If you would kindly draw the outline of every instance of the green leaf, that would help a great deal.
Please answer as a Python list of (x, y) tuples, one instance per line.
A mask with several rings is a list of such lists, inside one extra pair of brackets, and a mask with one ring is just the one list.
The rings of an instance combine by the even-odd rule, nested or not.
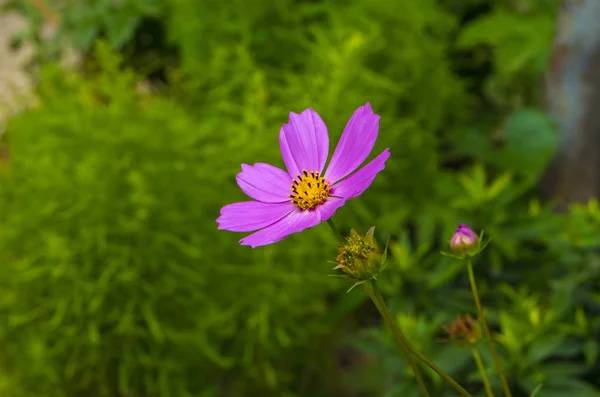
[(126, 9), (115, 15), (110, 15), (105, 18), (105, 23), (107, 38), (110, 45), (116, 49), (121, 47), (132, 37), (136, 27), (137, 27), (139, 20), (137, 16), (129, 14)]
[(584, 349), (585, 359), (586, 357), (586, 363), (591, 366), (592, 365), (597, 361), (599, 350), (599, 344), (597, 340), (592, 339), (587, 341), (586, 341)]
[(532, 109), (521, 109), (514, 112), (506, 119), (504, 128), (506, 143), (500, 150), (489, 152), (489, 160), (505, 169), (514, 171), (530, 178), (538, 177), (555, 155), (558, 147), (558, 136), (548, 115), (540, 111)]
[(435, 361), (438, 366), (449, 373), (457, 373), (472, 361), (472, 357), (468, 349), (453, 345), (449, 345), (438, 349), (438, 353), (435, 358)]
[(598, 397), (598, 390), (588, 383), (575, 378), (566, 377), (564, 378), (549, 378), (544, 386), (544, 390), (543, 397)]
[(347, 293), (351, 292), (354, 288), (370, 280), (361, 280), (356, 282), (346, 291)]
[(347, 293), (339, 296), (334, 303), (323, 317), (322, 320), (325, 324), (334, 324), (334, 323), (350, 313), (362, 304), (367, 298), (366, 294), (347, 294)]
[(89, 50), (93, 43), (98, 31), (98, 26), (94, 24), (90, 24), (88, 25), (81, 25), (76, 27), (71, 33), (71, 38), (73, 46), (76, 48), (84, 50)]
[(541, 338), (536, 340), (533, 345), (527, 357), (527, 362), (526, 360), (528, 366), (536, 364), (542, 361), (553, 354), (562, 344), (564, 340), (564, 335), (554, 335), (556, 336)]
[(534, 397), (539, 393), (543, 386), (543, 383), (541, 383), (534, 389), (530, 395), (530, 397)]
[(503, 191), (509, 186), (512, 180), (512, 175), (508, 173), (505, 173), (495, 179), (491, 186), (489, 188), (487, 193), (488, 199), (492, 199), (499, 195)]
[(523, 24), (519, 17), (515, 15), (503, 12), (497, 12), (497, 13), (486, 15), (473, 21), (465, 28), (461, 32), (456, 43), (459, 48), (471, 48), (477, 45), (484, 44), (498, 44), (505, 40), (509, 37), (518, 35), (518, 30)]
[(160, 343), (164, 340), (164, 334), (158, 321), (152, 309), (149, 304), (144, 304), (142, 307), (142, 315), (153, 337), (156, 341)]
[(541, 365), (541, 371), (546, 378), (562, 377), (569, 376), (578, 376), (586, 372), (588, 368), (584, 365), (580, 363), (574, 362), (571, 363), (567, 362), (551, 362), (547, 363)]
[(500, 11), (482, 17), (469, 24), (458, 37), (457, 44), (459, 48), (472, 48), (483, 44), (492, 46), (494, 51), (496, 68), (499, 74), (514, 74), (528, 68), (538, 73), (542, 72), (540, 65), (545, 64), (550, 50), (555, 24), (552, 15), (546, 13), (532, 16), (522, 16), (517, 14)]

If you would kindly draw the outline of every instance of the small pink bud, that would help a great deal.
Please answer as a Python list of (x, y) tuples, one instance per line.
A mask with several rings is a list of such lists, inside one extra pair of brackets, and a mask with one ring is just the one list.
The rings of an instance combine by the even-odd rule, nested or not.
[(478, 235), (473, 232), (470, 228), (463, 224), (460, 224), (457, 229), (452, 238), (450, 243), (451, 249), (455, 252), (459, 254), (464, 254), (469, 252), (477, 248), (479, 239)]

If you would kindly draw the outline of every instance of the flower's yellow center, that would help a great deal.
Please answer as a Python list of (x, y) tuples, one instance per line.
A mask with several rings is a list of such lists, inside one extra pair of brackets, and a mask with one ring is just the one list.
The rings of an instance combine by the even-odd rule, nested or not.
[(302, 175), (297, 175), (296, 177), (291, 185), (292, 194), (289, 195), (293, 204), (294, 204), (302, 210), (313, 209), (325, 201), (330, 195), (330, 184), (316, 171), (309, 172), (303, 169)]

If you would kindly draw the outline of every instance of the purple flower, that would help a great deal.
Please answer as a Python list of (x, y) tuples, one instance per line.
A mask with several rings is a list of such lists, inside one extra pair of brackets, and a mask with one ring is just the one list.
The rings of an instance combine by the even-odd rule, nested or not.
[(450, 242), (451, 249), (455, 252), (462, 254), (469, 252), (478, 246), (478, 240), (479, 238), (470, 228), (463, 224), (460, 224), (454, 234)]
[(300, 114), (290, 113), (288, 124), (282, 126), (279, 137), (281, 153), (288, 172), (266, 163), (257, 163), (252, 166), (242, 163), (242, 171), (236, 177), (239, 186), (253, 201), (240, 202), (227, 205), (221, 209), (221, 216), (217, 219), (218, 229), (239, 232), (255, 232), (240, 240), (241, 245), (248, 245), (254, 248), (279, 241), (289, 235), (317, 225), (328, 219), (349, 199), (357, 197), (366, 190), (380, 171), (384, 169), (386, 160), (390, 157), (389, 148), (358, 171), (354, 172), (365, 160), (372, 151), (377, 137), (380, 116), (374, 114), (369, 102), (355, 111), (346, 126), (325, 172), (323, 172), (329, 151), (329, 140), (326, 126), (318, 114), (312, 109), (307, 109)]

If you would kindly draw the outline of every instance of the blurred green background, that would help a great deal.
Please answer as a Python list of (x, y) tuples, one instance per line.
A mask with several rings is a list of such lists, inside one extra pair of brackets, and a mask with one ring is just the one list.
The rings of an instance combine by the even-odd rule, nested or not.
[[(0, 395), (4, 397), (238, 397), (242, 396), (321, 397), (419, 397), (419, 391), (405, 360), (361, 288), (346, 293), (350, 283), (331, 277), (337, 242), (324, 224), (273, 245), (254, 249), (238, 245), (241, 234), (216, 231), (220, 207), (246, 198), (234, 182), (241, 163), (268, 162), (282, 167), (277, 136), (289, 113), (313, 107), (328, 124), (333, 147), (354, 109), (368, 101), (382, 118), (375, 153), (389, 146), (393, 155), (368, 191), (339, 210), (334, 219), (344, 234), (352, 227), (364, 233), (373, 224), (382, 243), (390, 236), (390, 264), (379, 280), (391, 310), (411, 341), (476, 396), (483, 395), (483, 387), (469, 351), (438, 342), (442, 324), (474, 310), (466, 273), (458, 261), (440, 255), (460, 221), (494, 238), (475, 265), (480, 291), (515, 397), (526, 396), (542, 382), (541, 397), (598, 396), (600, 388), (599, 344), (600, 208), (595, 200), (557, 211), (554, 201), (539, 194), (540, 181), (558, 146), (557, 129), (543, 108), (541, 86), (556, 30), (557, 1), (538, 0), (251, 0), (63, 0), (7, 1), (5, 9), (23, 16), (29, 24), (10, 39), (14, 49), (33, 42), (36, 54), (26, 68), (35, 85), (35, 103), (2, 122), (0, 169)], [(425, 373), (434, 396), (456, 396), (434, 373)], [(498, 396), (502, 392), (489, 355), (482, 351)], [(64, 67), (67, 49), (77, 54), (75, 66)]]

